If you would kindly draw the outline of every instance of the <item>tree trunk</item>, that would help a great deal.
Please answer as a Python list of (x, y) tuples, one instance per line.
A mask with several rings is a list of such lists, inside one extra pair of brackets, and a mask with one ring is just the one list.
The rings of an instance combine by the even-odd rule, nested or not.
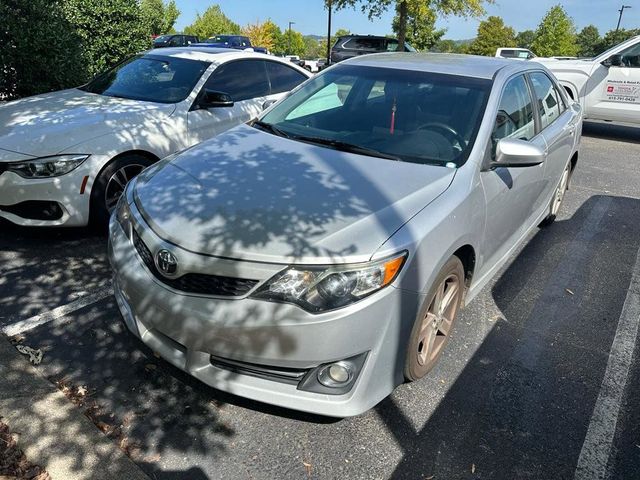
[(407, 14), (408, 8), (406, 0), (397, 0), (398, 26), (398, 44), (397, 51), (402, 52), (404, 51), (404, 46), (406, 41), (407, 21)]

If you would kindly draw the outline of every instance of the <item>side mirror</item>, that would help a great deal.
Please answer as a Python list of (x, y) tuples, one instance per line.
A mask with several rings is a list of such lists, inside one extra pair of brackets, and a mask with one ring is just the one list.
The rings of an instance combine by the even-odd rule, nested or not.
[(272, 105), (276, 103), (277, 103), (278, 100), (274, 99), (272, 99), (265, 101), (262, 105), (262, 109), (263, 111), (270, 107)]
[(495, 159), (491, 164), (491, 168), (506, 167), (528, 167), (543, 164), (545, 157), (545, 152), (539, 147), (524, 140), (512, 138), (503, 138), (497, 143), (496, 150)]
[(609, 67), (614, 66), (618, 67), (623, 65), (622, 59), (622, 55), (616, 54), (614, 54), (609, 57), (602, 62), (602, 66)]
[(202, 109), (217, 108), (224, 108), (233, 107), (234, 103), (232, 99), (229, 94), (222, 92), (211, 90), (205, 89), (200, 98), (198, 102), (198, 107)]

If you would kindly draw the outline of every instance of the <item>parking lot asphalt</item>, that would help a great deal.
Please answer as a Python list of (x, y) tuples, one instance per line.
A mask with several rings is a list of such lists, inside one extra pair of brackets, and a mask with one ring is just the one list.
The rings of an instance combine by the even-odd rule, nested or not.
[(368, 478), (449, 479), (631, 479), (640, 477), (640, 347), (636, 346), (640, 291), (640, 129), (602, 124), (586, 124), (578, 167), (557, 222), (549, 228), (535, 231), (490, 284), (462, 313), (446, 351), (436, 368), (423, 381), (402, 385), (388, 398), (362, 416), (339, 420), (302, 414), (261, 404), (210, 389), (159, 359), (126, 332), (110, 292), (105, 239), (86, 230), (28, 230), (0, 222), (0, 327), (30, 320), (31, 328), (18, 335), (22, 344), (44, 350), (41, 371), (54, 383), (88, 389), (85, 407), (101, 428), (123, 447), (150, 477), (158, 479)]

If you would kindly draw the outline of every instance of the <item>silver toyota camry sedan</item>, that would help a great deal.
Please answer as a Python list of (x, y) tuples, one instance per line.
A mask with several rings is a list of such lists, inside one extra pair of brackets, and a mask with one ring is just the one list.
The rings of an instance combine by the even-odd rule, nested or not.
[(111, 219), (109, 250), (116, 300), (128, 329), (167, 361), (217, 389), (283, 407), (337, 417), (360, 414), (375, 405), (403, 381), (415, 381), (427, 374), (441, 355), (461, 308), (472, 299), (533, 229), (554, 221), (577, 161), (582, 122), (581, 108), (570, 100), (541, 64), (471, 56), (393, 53), (359, 57), (339, 64), (307, 81), (252, 122), (158, 162), (130, 183)]

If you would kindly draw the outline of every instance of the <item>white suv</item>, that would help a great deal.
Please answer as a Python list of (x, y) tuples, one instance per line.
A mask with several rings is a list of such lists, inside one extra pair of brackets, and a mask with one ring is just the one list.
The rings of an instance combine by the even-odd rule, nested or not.
[(535, 59), (552, 71), (572, 99), (580, 103), (583, 108), (585, 118), (589, 119), (640, 124), (640, 36), (636, 36), (606, 51), (595, 58), (571, 60)]

